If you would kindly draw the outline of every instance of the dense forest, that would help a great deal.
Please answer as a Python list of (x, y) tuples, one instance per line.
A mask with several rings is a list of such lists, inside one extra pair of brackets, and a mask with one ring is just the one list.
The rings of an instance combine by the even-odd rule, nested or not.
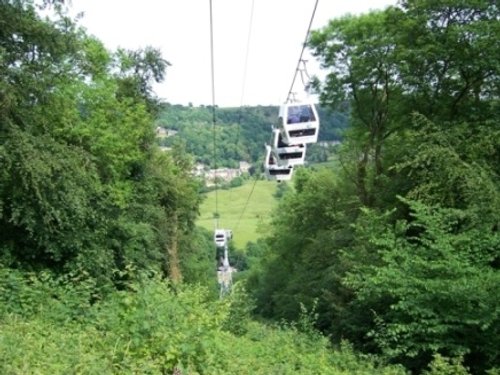
[[(152, 90), (153, 83), (164, 80), (170, 64), (155, 48), (110, 51), (67, 16), (65, 1), (4, 0), (0, 2), (0, 370), (4, 374), (128, 373), (177, 374), (498, 374), (500, 370), (500, 272), (500, 10), (493, 0), (404, 0), (385, 10), (331, 20), (325, 28), (311, 32), (307, 45), (326, 71), (326, 80), (313, 82), (321, 99), (321, 140), (340, 140), (337, 168), (300, 168), (294, 176), (292, 188), (280, 187), (279, 203), (265, 236), (238, 250), (239, 276), (229, 297), (218, 299), (212, 233), (195, 226), (201, 199), (199, 183), (190, 175), (194, 161), (210, 162), (211, 107), (174, 106), (160, 101)], [(240, 160), (258, 162), (278, 107), (217, 108), (220, 165), (230, 166)], [(177, 130), (170, 153), (161, 151), (154, 133), (157, 125)]]

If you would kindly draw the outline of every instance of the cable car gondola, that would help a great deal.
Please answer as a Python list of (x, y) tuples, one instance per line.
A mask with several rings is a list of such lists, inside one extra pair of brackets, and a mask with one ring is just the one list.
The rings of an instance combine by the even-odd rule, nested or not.
[(290, 145), (297, 145), (317, 142), (319, 130), (319, 118), (314, 104), (309, 102), (294, 102), (281, 105), (279, 112), (279, 120), (278, 127), (280, 128), (284, 142)]
[(271, 151), (271, 146), (266, 145), (266, 156), (264, 164), (265, 172), (266, 176), (268, 180), (275, 180), (279, 182), (291, 180), (293, 173), (293, 165), (283, 166), (278, 165), (277, 161), (272, 152)]
[(223, 248), (227, 246), (230, 239), (232, 239), (232, 231), (227, 229), (216, 229), (214, 233), (214, 240), (216, 247), (221, 248)]
[(279, 129), (273, 129), (273, 142), (271, 151), (277, 162), (279, 166), (290, 166), (303, 165), (306, 153), (306, 144), (290, 145), (286, 144), (283, 140), (283, 137)]

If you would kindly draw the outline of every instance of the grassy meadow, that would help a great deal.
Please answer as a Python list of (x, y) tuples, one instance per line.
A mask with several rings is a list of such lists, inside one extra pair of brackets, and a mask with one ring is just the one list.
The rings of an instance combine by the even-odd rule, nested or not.
[[(253, 241), (262, 236), (270, 219), (270, 214), (272, 210), (277, 204), (277, 200), (273, 195), (276, 190), (277, 183), (273, 181), (261, 180), (251, 180), (245, 182), (242, 186), (226, 190), (217, 190), (218, 199), (219, 223), (219, 228), (233, 229), (234, 241), (235, 246), (243, 249), (248, 241)], [(215, 230), (215, 221), (213, 217), (215, 210), (215, 190), (206, 194), (203, 202), (200, 207), (200, 215), (197, 221), (197, 225), (211, 230)], [(251, 196), (249, 195), (255, 182), (255, 188)], [(245, 209), (244, 208), (248, 199), (248, 203)]]

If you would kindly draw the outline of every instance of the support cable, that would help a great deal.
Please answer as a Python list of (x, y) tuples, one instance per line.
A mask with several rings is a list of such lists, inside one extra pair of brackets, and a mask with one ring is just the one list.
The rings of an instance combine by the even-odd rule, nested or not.
[[(246, 47), (245, 59), (243, 72), (242, 87), (240, 99), (240, 105), (238, 115), (236, 140), (235, 144), (237, 149), (238, 147), (241, 131), (242, 116), (244, 99), (245, 90), (246, 86), (246, 82), (248, 67), (248, 63), (250, 48), (252, 31), (254, 10), (254, 6), (255, 0), (252, 0), (250, 14)], [(235, 229), (237, 229), (242, 216), (244, 211), (244, 208), (236, 224)], [(231, 202), (232, 194), (232, 190), (230, 192), (229, 199)], [(248, 197), (247, 202), (248, 202)]]
[(254, 7), (254, 0), (252, 0), (249, 25), (247, 40), (245, 58), (243, 74), (241, 95), (240, 96), (240, 105), (238, 115), (238, 119), (237, 124), (238, 122), (236, 141), (236, 146), (238, 145), (239, 141), (241, 128), (242, 114), (244, 98), (245, 91), (248, 66), (248, 59), (249, 55), (251, 38), (253, 21)]
[[(245, 212), (253, 193), (257, 182), (258, 181), (260, 176), (259, 176), (256, 171), (255, 174), (254, 182), (251, 189), (241, 213), (238, 219), (235, 227), (235, 231), (238, 229), (240, 222)], [(271, 134), (270, 142), (272, 145), (274, 136), (272, 135)]]
[(212, 0), (209, 1), (210, 9), (210, 38), (211, 60), (211, 73), (212, 95), (212, 111), (213, 133), (213, 165), (214, 173), (215, 195), (215, 210), (216, 228), (218, 228), (219, 217), (218, 210), (218, 192), (217, 169), (217, 158), (216, 127), (216, 121), (215, 98), (215, 80), (214, 57), (214, 48), (213, 25), (213, 21)]
[[(314, 18), (319, 0), (316, 0), (315, 4), (306, 34), (306, 35), (299, 58), (294, 75), (291, 86), (287, 96), (287, 102), (294, 101), (295, 99), (295, 93), (292, 91), (293, 89), (298, 72), (300, 71), (302, 80), (304, 85), (306, 86), (304, 82), (304, 73), (309, 79), (309, 75), (306, 69), (305, 63), (307, 62), (303, 58), (303, 56)], [(256, 177), (253, 185), (239, 218), (235, 227), (236, 231), (250, 200), (256, 185), (258, 178)], [(300, 66), (301, 62), (303, 64), (303, 68), (301, 70)], [(253, 11), (253, 2), (252, 4), (252, 13)]]
[(305, 50), (309, 36), (312, 25), (315, 15), (317, 7), (319, 0), (316, 0), (315, 4), (309, 24), (304, 42), (302, 48), (297, 64), (297, 65), (289, 91), (287, 97), (286, 103), (290, 102), (292, 94), (292, 92), (300, 65), (303, 60), (303, 54)]
[(239, 217), (235, 226), (235, 231), (238, 229), (240, 222), (244, 214), (250, 200), (255, 188), (256, 184), (258, 180), (258, 176), (256, 172), (256, 176), (250, 192), (248, 196), (242, 211)]
[(306, 64), (307, 60), (302, 60), (303, 66), (300, 70), (300, 74), (302, 83), (304, 86), (305, 91), (308, 93), (310, 88), (311, 78), (307, 71), (307, 69)]
[[(215, 194), (215, 207), (216, 229), (218, 229), (219, 220), (218, 205), (218, 193), (217, 170), (217, 154), (216, 129), (215, 84), (214, 53), (213, 21), (212, 0), (209, 1), (210, 9), (210, 31), (211, 65), (212, 93), (212, 111), (213, 133), (213, 156), (214, 172)], [(217, 278), (220, 288), (220, 298), (223, 298), (230, 290), (232, 282), (232, 275), (233, 270), (229, 263), (227, 241), (227, 233), (226, 233), (222, 268), (217, 268)]]
[(247, 40), (244, 67), (243, 73), (242, 88), (240, 99), (240, 110), (243, 105), (244, 93), (245, 93), (246, 83), (248, 64), (248, 59), (249, 55), (251, 38), (253, 21), (254, 7), (254, 0), (252, 0), (249, 25)]

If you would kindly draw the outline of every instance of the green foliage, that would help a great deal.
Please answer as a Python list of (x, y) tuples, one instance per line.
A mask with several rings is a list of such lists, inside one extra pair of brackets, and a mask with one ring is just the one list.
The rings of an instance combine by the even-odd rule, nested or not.
[(165, 77), (165, 72), (170, 63), (163, 58), (160, 51), (148, 46), (147, 48), (136, 50), (130, 50), (118, 49), (115, 57), (116, 61), (115, 64), (120, 72), (117, 75), (117, 82), (119, 86), (117, 93), (118, 98), (132, 98), (136, 104), (146, 104), (150, 112), (155, 114), (159, 111), (160, 105), (159, 101), (154, 95), (152, 85), (153, 82), (162, 82)]
[(328, 148), (327, 148), (322, 145), (314, 144), (310, 144), (312, 145), (308, 145), (306, 156), (306, 161), (309, 163), (320, 163), (328, 161), (328, 157), (330, 156), (330, 152)]
[(413, 121), (415, 130), (408, 132), (407, 147), (415, 151), (411, 154), (403, 157), (401, 161), (394, 165), (395, 169), (403, 173), (408, 180), (412, 181), (412, 188), (407, 192), (408, 197), (433, 204), (438, 204), (446, 207), (467, 208), (481, 214), (483, 220), (495, 226), (500, 208), (500, 195), (492, 161), (497, 157), (498, 147), (498, 130), (489, 128), (483, 124), (474, 124), (464, 123), (458, 124), (444, 133), (439, 127), (421, 115), (414, 114)]
[(188, 290), (178, 290), (175, 294), (159, 282), (154, 283), (145, 280), (129, 286), (131, 290), (117, 293), (102, 304), (96, 318), (96, 326), (108, 334), (112, 342), (125, 339), (126, 345), (119, 346), (115, 354), (118, 360), (116, 364), (126, 371), (130, 363), (120, 361), (120, 358), (127, 358), (131, 361), (149, 365), (157, 370), (172, 368), (179, 365), (201, 369), (201, 363), (213, 361), (213, 355), (207, 351), (206, 346), (215, 340), (219, 323), (226, 314), (224, 305), (208, 302), (206, 291), (192, 287)]
[(231, 180), (229, 185), (231, 188), (238, 187), (243, 185), (243, 181), (244, 181), (242, 177), (237, 177)]
[(435, 354), (433, 361), (429, 364), (430, 369), (422, 374), (427, 375), (467, 375), (470, 373), (461, 364), (462, 360), (461, 358), (453, 359), (449, 359), (445, 358), (438, 354)]
[(229, 313), (224, 323), (223, 328), (235, 335), (241, 336), (247, 333), (250, 327), (251, 322), (251, 313), (255, 307), (253, 301), (246, 291), (244, 285), (241, 283), (234, 283), (231, 289), (231, 293), (225, 298), (225, 302), (229, 304)]
[[(162, 140), (161, 143), (166, 146), (172, 146), (179, 138), (187, 142), (187, 151), (195, 156), (196, 160), (213, 168), (214, 166), (236, 168), (241, 159), (255, 164), (263, 158), (264, 151), (263, 144), (270, 143), (271, 125), (275, 123), (278, 113), (278, 107), (264, 106), (237, 108), (216, 108), (216, 128), (217, 150), (214, 161), (212, 112), (210, 106), (192, 107), (164, 104), (156, 125), (179, 131), (176, 135)], [(344, 130), (347, 126), (347, 119), (345, 114), (341, 112), (333, 112), (320, 108), (319, 113), (321, 120), (321, 130), (319, 134), (320, 141), (340, 140)]]
[[(49, 136), (34, 136), (13, 126), (6, 134), (7, 138), (0, 152), (1, 157), (4, 161), (4, 178), (0, 191), (3, 209), (0, 218), (4, 229), (0, 235), (0, 240), (3, 245), (3, 258), (7, 262), (17, 258), (21, 262), (29, 262), (35, 258), (41, 263), (46, 262), (50, 265), (63, 264), (80, 252), (91, 246), (94, 235), (90, 235), (89, 231), (94, 230), (101, 219), (95, 210), (102, 195), (102, 188), (99, 183), (96, 171), (89, 159), (89, 155), (78, 148), (57, 143)], [(56, 156), (64, 154), (64, 159)], [(80, 228), (88, 228), (84, 232)]]
[[(498, 109), (500, 66), (496, 51), (499, 13), (498, 6), (490, 1), (419, 1), (407, 0), (385, 10), (357, 16), (350, 15), (331, 21), (325, 28), (313, 32), (308, 43), (326, 70), (325, 82), (315, 81), (323, 106), (333, 110), (349, 109), (349, 128), (344, 134), (335, 163), (317, 170), (312, 168), (294, 175), (295, 190), (284, 196), (276, 210), (262, 261), (257, 263), (258, 272), (249, 272), (248, 290), (252, 290), (260, 313), (270, 318), (299, 320), (302, 306), (310, 310), (316, 300), (318, 318), (315, 325), (337, 343), (346, 338), (365, 353), (376, 353), (403, 364), (416, 373), (423, 371), (436, 353), (449, 358), (463, 358), (463, 365), (478, 374), (497, 367), (499, 352), (494, 342), (498, 334), (498, 274), (499, 256), (498, 219), (500, 210)], [(465, 367), (436, 357), (434, 371), (463, 372)]]
[(197, 284), (209, 286), (213, 286), (212, 291), (216, 292), (216, 287), (215, 252), (213, 240), (213, 232), (200, 227), (198, 227), (187, 235), (183, 236), (181, 240), (182, 251), (180, 255), (182, 273), (184, 282), (191, 284)]
[(276, 198), (279, 199), (285, 196), (286, 193), (292, 190), (289, 184), (284, 183), (280, 183), (276, 185), (276, 190), (274, 194), (272, 195)]
[(144, 50), (108, 52), (97, 39), (90, 37), (64, 14), (64, 8), (57, 5), (52, 18), (41, 19), (32, 1), (6, 1), (0, 5), (0, 22), (3, 26), (0, 35), (1, 52), (0, 65), (0, 162), (2, 166), (0, 177), (0, 259), (5, 264), (27, 269), (47, 268), (59, 272), (86, 270), (105, 284), (115, 277), (114, 271), (132, 263), (141, 268), (168, 270), (169, 265), (179, 261), (177, 252), (167, 255), (167, 249), (179, 249), (180, 237), (187, 235), (192, 228), (198, 205), (198, 184), (189, 176), (190, 164), (182, 149), (176, 149), (173, 156), (162, 155), (155, 146), (153, 119), (157, 103), (152, 91), (152, 82), (162, 80), (168, 64), (157, 51), (147, 46)]
[(98, 300), (105, 291), (105, 288), (98, 289), (94, 279), (85, 273), (68, 273), (63, 276), (56, 277), (52, 274), (46, 271), (38, 273), (25, 273), (10, 269), (0, 268), (0, 287), (1, 297), (0, 319), (3, 320), (13, 316), (23, 319), (42, 319), (51, 324), (63, 323), (71, 321), (76, 322), (85, 320), (90, 312), (91, 300)]
[[(373, 236), (370, 240), (377, 248), (382, 260), (382, 265), (367, 265), (360, 269), (354, 269), (345, 282), (355, 288), (358, 300), (373, 304), (373, 300), (386, 300), (389, 304), (382, 310), (372, 310), (376, 327), (369, 333), (386, 355), (393, 357), (422, 359), (427, 353), (442, 352), (454, 357), (468, 354), (483, 356), (483, 365), (487, 368), (498, 361), (498, 350), (492, 348), (498, 334), (499, 320), (496, 305), (500, 295), (496, 287), (500, 281), (500, 274), (489, 266), (500, 248), (500, 239), (497, 233), (491, 232), (487, 223), (473, 221), (466, 211), (429, 207), (420, 203), (406, 201), (410, 208), (413, 219), (409, 222), (398, 223), (393, 230), (388, 229), (385, 234)], [(372, 215), (370, 220), (377, 220)]]
[[(204, 287), (175, 288), (155, 277), (144, 277), (130, 272), (123, 291), (114, 291), (92, 305), (80, 305), (81, 309), (74, 313), (79, 319), (66, 319), (50, 312), (60, 304), (58, 297), (74, 295), (80, 296), (85, 287), (80, 287), (77, 280), (60, 281), (42, 276), (29, 279), (20, 278), (8, 270), (2, 270), (2, 280), (12, 277), (18, 281), (25, 295), (30, 288), (33, 299), (26, 300), (24, 306), (29, 311), (37, 310), (35, 315), (12, 310), (0, 319), (1, 336), (0, 345), (0, 372), (5, 373), (62, 374), (77, 370), (81, 374), (106, 373), (132, 374), (137, 373), (149, 373), (153, 374), (172, 373), (175, 368), (182, 373), (197, 374), (266, 374), (273, 373), (292, 374), (303, 373), (340, 374), (404, 374), (401, 368), (380, 366), (372, 358), (355, 355), (346, 344), (338, 351), (333, 351), (324, 338), (318, 337), (314, 340), (292, 328), (272, 328), (247, 320), (248, 303), (243, 291), (223, 300), (210, 300)], [(57, 297), (51, 297), (49, 286), (55, 291)], [(72, 305), (68, 304), (65, 312), (69, 314)], [(75, 301), (81, 297), (63, 298)], [(43, 301), (43, 308), (36, 307)]]
[(494, 54), (496, 35), (500, 31), (498, 23), (499, 10), (496, 3), (486, 0), (476, 0), (471, 2), (442, 0), (438, 1), (407, 1), (401, 2), (401, 7), (388, 11), (388, 20), (395, 39), (394, 57), (406, 62), (398, 65), (398, 72), (409, 93), (410, 109), (426, 115), (439, 122), (468, 120), (481, 121), (491, 118), (495, 111), (490, 101), (498, 97), (498, 77), (499, 73), (498, 56)]
[[(267, 317), (290, 320), (300, 319), (302, 306), (310, 312), (316, 304), (315, 327), (337, 339), (345, 335), (340, 317), (351, 298), (350, 290), (342, 284), (342, 277), (352, 262), (344, 257), (353, 242), (353, 235), (350, 226), (356, 216), (355, 208), (358, 203), (354, 200), (350, 201), (342, 198), (351, 195), (351, 191), (343, 186), (331, 170), (323, 169), (316, 172), (304, 170), (294, 176), (295, 193), (284, 195), (273, 217), (271, 237), (267, 239), (266, 247), (260, 255), (262, 259), (256, 266), (259, 273), (250, 272), (248, 286), (257, 302), (257, 311)], [(255, 262), (251, 261), (251, 271)]]

